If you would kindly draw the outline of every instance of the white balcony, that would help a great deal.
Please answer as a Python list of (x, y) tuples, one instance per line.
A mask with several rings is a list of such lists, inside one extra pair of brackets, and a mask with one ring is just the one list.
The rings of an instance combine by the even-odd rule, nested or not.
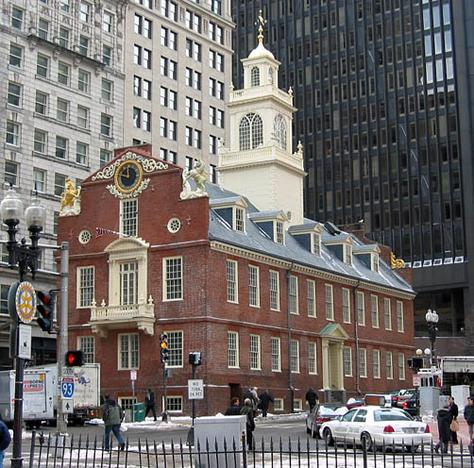
[(93, 302), (91, 309), (90, 323), (93, 332), (103, 337), (106, 337), (109, 329), (132, 328), (136, 328), (148, 335), (154, 335), (154, 329), (155, 317), (153, 300), (150, 295), (148, 302), (144, 303), (125, 305), (106, 305), (104, 300), (99, 307)]

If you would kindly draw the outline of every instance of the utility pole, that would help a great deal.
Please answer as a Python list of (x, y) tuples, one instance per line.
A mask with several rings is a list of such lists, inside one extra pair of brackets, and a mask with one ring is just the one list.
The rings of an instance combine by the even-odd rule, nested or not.
[[(60, 310), (59, 350), (57, 359), (58, 371), (58, 387), (60, 390), (62, 383), (64, 361), (68, 346), (68, 281), (69, 259), (69, 242), (62, 242), (60, 247), (61, 253), (61, 264), (60, 279), (61, 283), (60, 298), (61, 305)], [(63, 404), (62, 391), (58, 391), (57, 398), (57, 432), (59, 435), (67, 433), (67, 414), (63, 413)]]

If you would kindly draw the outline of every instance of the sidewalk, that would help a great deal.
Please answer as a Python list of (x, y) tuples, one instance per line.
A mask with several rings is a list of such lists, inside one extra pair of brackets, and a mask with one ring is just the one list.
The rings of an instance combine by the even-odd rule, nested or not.
[[(469, 440), (469, 433), (468, 426), (463, 416), (459, 414), (458, 420), (460, 428), (458, 432), (458, 437), (459, 447), (462, 441), (463, 448), (468, 446), (470, 441)], [(436, 420), (432, 421), (427, 421), (430, 427), (430, 430), (433, 437), (433, 443), (435, 444), (439, 441), (438, 428)]]

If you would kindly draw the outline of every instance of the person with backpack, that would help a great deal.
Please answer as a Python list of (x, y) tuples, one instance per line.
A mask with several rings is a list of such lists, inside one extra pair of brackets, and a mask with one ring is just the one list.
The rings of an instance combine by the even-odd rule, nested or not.
[(8, 447), (11, 441), (11, 436), (9, 431), (6, 425), (3, 421), (0, 415), (0, 468), (3, 468), (4, 464), (4, 461), (5, 451)]
[(113, 398), (112, 400), (109, 395), (104, 396), (106, 400), (103, 409), (103, 420), (105, 425), (104, 444), (104, 448), (106, 451), (110, 450), (110, 435), (112, 431), (115, 436), (120, 448), (123, 451), (125, 447), (125, 443), (122, 436), (120, 432), (120, 426), (124, 416), (122, 409), (116, 402)]

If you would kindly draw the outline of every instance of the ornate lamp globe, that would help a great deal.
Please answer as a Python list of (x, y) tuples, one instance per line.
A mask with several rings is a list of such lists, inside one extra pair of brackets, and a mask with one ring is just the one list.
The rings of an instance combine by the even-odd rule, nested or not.
[(14, 226), (18, 224), (21, 216), (23, 212), (23, 204), (16, 191), (11, 186), (6, 193), (4, 198), (0, 204), (0, 210), (2, 221), (6, 224), (10, 226)]

